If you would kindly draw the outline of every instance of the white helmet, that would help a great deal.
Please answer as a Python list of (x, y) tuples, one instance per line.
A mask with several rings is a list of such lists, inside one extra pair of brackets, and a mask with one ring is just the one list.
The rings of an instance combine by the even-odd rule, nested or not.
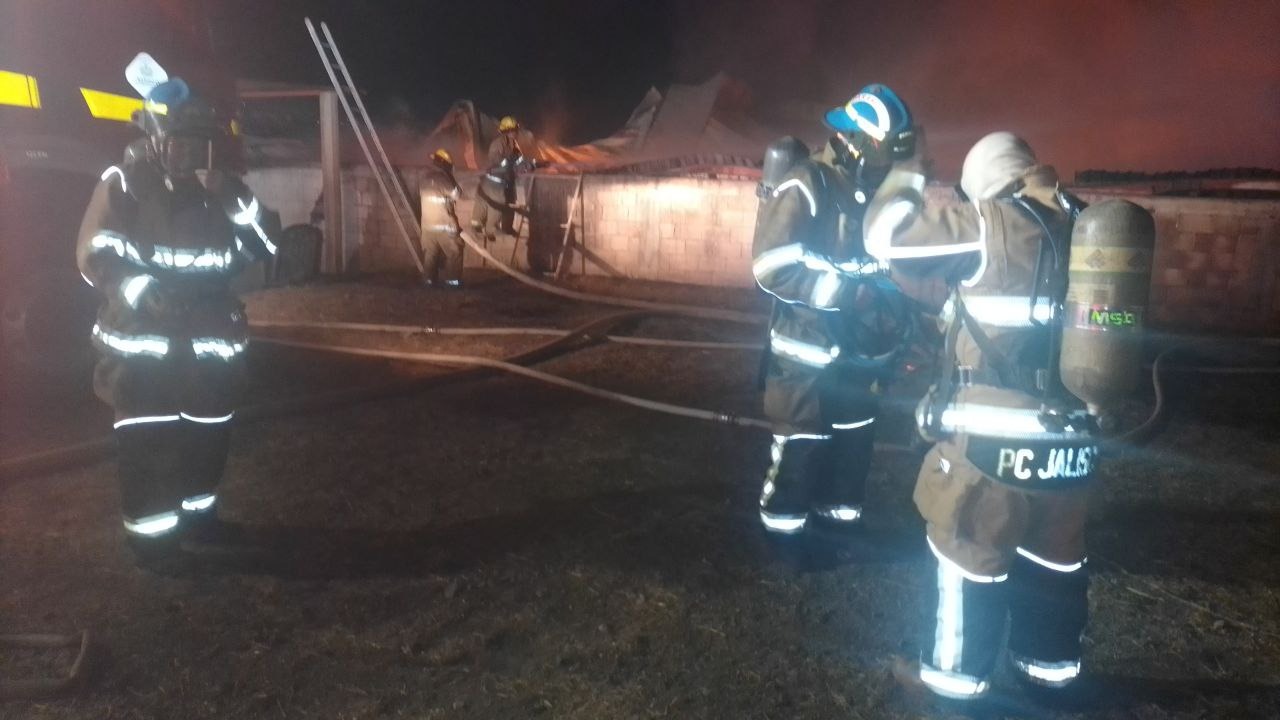
[(1037, 163), (1034, 153), (1025, 140), (1008, 131), (999, 131), (987, 135), (976, 143), (967, 154), (963, 163), (960, 185), (965, 194), (972, 200), (984, 200), (996, 197), (1012, 183), (1021, 177)]

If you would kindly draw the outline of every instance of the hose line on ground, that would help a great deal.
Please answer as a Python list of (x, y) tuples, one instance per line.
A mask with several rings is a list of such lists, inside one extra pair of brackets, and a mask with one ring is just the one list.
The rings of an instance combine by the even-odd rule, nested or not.
[[(1166, 367), (1166, 363), (1174, 354), (1210, 345), (1219, 346), (1225, 341), (1221, 338), (1206, 338), (1178, 343), (1160, 352), (1151, 365), (1151, 375), (1154, 398), (1154, 407), (1147, 419), (1137, 426), (1121, 434), (1105, 439), (1104, 444), (1114, 447), (1124, 444), (1140, 445), (1150, 441), (1163, 425), (1167, 412), (1164, 373), (1167, 371), (1238, 375), (1251, 374), (1271, 374), (1280, 372), (1280, 368), (1273, 366), (1252, 366), (1206, 367), (1186, 366)], [(1280, 338), (1260, 337), (1256, 338), (1239, 338), (1231, 341), (1238, 344), (1265, 347), (1280, 347)]]
[[(307, 321), (300, 322), (284, 321), (250, 321), (250, 327), (256, 329), (277, 328), (292, 329), (342, 330), (397, 333), (431, 336), (503, 336), (518, 335), (541, 336), (567, 336), (575, 331), (555, 328), (505, 327), (501, 328), (478, 327), (468, 328), (445, 328), (429, 326), (348, 322)], [(606, 335), (599, 338), (615, 343), (645, 346), (716, 350), (736, 350), (759, 351), (765, 347), (758, 343), (722, 342), (683, 340), (615, 335)]]
[[(324, 410), (378, 399), (407, 395), (434, 386), (482, 377), (491, 372), (490, 368), (474, 366), (440, 375), (396, 380), (369, 386), (341, 390), (243, 407), (236, 413), (240, 420), (263, 419)], [(114, 436), (108, 435), (91, 440), (22, 456), (0, 460), (0, 482), (26, 477), (43, 475), (102, 461), (112, 456), (115, 451)], [(513, 364), (540, 362), (579, 348), (624, 323), (640, 319), (652, 313), (632, 310), (613, 314), (588, 322), (549, 342), (504, 360)]]
[(534, 278), (500, 261), (465, 231), (458, 235), (468, 246), (487, 261), (493, 264), (501, 271), (522, 283), (548, 293), (569, 299), (586, 302), (625, 307), (700, 318), (720, 320), (748, 324), (761, 324), (767, 320), (765, 316), (723, 309), (700, 307), (597, 295), (567, 289)]
[(514, 363), (481, 356), (386, 350), (271, 338), (256, 338), (260, 342), (294, 348), (358, 356), (434, 364), (471, 366), (495, 369), (533, 379), (596, 397), (646, 409), (684, 417), (747, 427), (770, 428), (770, 424), (764, 420), (662, 402), (602, 389), (555, 375), (531, 369)]
[[(259, 342), (300, 349), (374, 358), (432, 364), (465, 365), (501, 370), (596, 397), (644, 409), (687, 418), (716, 422), (741, 427), (748, 427), (772, 430), (772, 425), (768, 420), (739, 416), (734, 414), (672, 404), (603, 389), (552, 374), (534, 370), (510, 362), (479, 356), (371, 349), (323, 343), (260, 337), (254, 339)], [(911, 446), (903, 444), (875, 442), (873, 448), (878, 452), (911, 454), (916, 452)]]

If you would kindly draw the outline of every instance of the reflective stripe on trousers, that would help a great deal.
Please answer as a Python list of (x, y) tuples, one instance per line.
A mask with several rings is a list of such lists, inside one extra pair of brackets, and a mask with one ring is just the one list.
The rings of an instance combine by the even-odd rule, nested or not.
[(1081, 660), (1072, 660), (1052, 662), (1041, 661), (1025, 657), (1011, 652), (1010, 657), (1016, 669), (1032, 682), (1048, 687), (1059, 688), (1067, 686), (1081, 674)]
[[(124, 528), (128, 533), (138, 536), (150, 538), (157, 538), (168, 534), (176, 530), (180, 524), (180, 511), (167, 511), (140, 518), (134, 519), (126, 517), (122, 519)], [(180, 504), (181, 511), (190, 514), (206, 513), (212, 511), (216, 503), (216, 494), (207, 493), (183, 499)]]
[(967, 674), (961, 671), (965, 646), (965, 581), (987, 585), (1004, 582), (1009, 575), (985, 576), (967, 571), (941, 553), (932, 540), (927, 538), (928, 544), (938, 563), (937, 576), (938, 605), (935, 620), (934, 644), (931, 662), (921, 662), (920, 679), (937, 694), (956, 699), (972, 699), (983, 696), (989, 688), (988, 680)]
[(137, 519), (124, 518), (123, 523), (125, 530), (134, 535), (153, 538), (166, 535), (175, 530), (179, 523), (179, 517), (177, 511), (169, 511)]

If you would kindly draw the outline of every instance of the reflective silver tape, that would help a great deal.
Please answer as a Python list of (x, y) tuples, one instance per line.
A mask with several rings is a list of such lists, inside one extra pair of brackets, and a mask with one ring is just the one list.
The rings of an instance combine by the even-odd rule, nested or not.
[(773, 351), (794, 361), (813, 367), (825, 367), (835, 360), (839, 355), (839, 346), (825, 347), (802, 342), (781, 335), (775, 330), (770, 330), (770, 346)]
[(972, 403), (956, 403), (942, 411), (941, 426), (944, 431), (1000, 438), (1046, 440), (1072, 440), (1087, 437), (1088, 433), (1050, 430), (1043, 425), (1040, 419), (1041, 412), (1037, 409), (1004, 407)]
[(921, 664), (920, 679), (936, 693), (945, 697), (963, 700), (968, 700), (980, 697), (986, 694), (989, 689), (989, 682), (964, 674), (939, 670), (926, 664)]
[(180, 415), (156, 415), (152, 416), (143, 416), (121, 419), (114, 422), (113, 427), (115, 429), (134, 425), (180, 421)]
[(139, 264), (143, 263), (142, 258), (135, 245), (125, 235), (109, 230), (99, 230), (90, 241), (91, 248), (98, 250), (110, 250), (123, 259), (127, 259)]
[(807, 522), (807, 515), (783, 514), (770, 513), (761, 509), (760, 514), (761, 521), (768, 531), (784, 534), (796, 534), (803, 530)]
[(1051, 661), (1040, 661), (1010, 652), (1010, 656), (1016, 668), (1034, 683), (1049, 687), (1063, 687), (1069, 684), (1080, 675), (1082, 666), (1081, 660)]
[(216, 502), (216, 495), (212, 494), (204, 494), (187, 498), (181, 501), (181, 507), (183, 511), (190, 512), (202, 512), (210, 510)]
[(191, 345), (193, 352), (197, 358), (220, 358), (224, 360), (229, 360), (244, 352), (247, 347), (247, 341), (234, 341), (213, 337), (192, 338)]
[(126, 303), (132, 308), (136, 309), (138, 306), (138, 302), (142, 294), (153, 279), (150, 275), (139, 275), (130, 278), (121, 285), (121, 293)]
[(1036, 323), (1046, 323), (1053, 318), (1053, 305), (1047, 299), (1039, 298), (1033, 309), (1029, 297), (1013, 295), (1007, 296), (986, 295), (976, 296), (962, 295), (965, 308), (974, 319), (983, 324), (999, 327), (1032, 327)]
[(234, 261), (234, 253), (229, 249), (189, 248), (175, 248), (159, 245), (155, 245), (150, 260), (152, 265), (169, 270), (185, 272), (225, 271), (232, 268)]
[(1053, 562), (1034, 554), (1022, 547), (1017, 547), (1017, 553), (1027, 559), (1041, 566), (1054, 571), (1062, 573), (1068, 573), (1075, 572), (1083, 568), (1087, 562), (1087, 558), (1083, 558), (1079, 561), (1075, 563), (1063, 564)]
[(219, 416), (197, 416), (183, 412), (179, 414), (182, 419), (203, 424), (220, 424), (230, 421), (234, 416), (234, 412)]
[(95, 324), (92, 333), (103, 345), (123, 355), (129, 356), (136, 355), (144, 355), (159, 358), (166, 356), (169, 350), (169, 340), (165, 337), (157, 335), (125, 335), (102, 329), (99, 324)]
[(854, 505), (831, 505), (829, 506), (820, 506), (813, 509), (814, 513), (828, 520), (837, 522), (848, 523), (858, 522), (862, 516), (862, 507)]
[(797, 188), (805, 197), (809, 205), (811, 217), (816, 217), (818, 209), (815, 197), (813, 193), (803, 181), (797, 178), (793, 178), (784, 182), (775, 189), (773, 193), (773, 197), (778, 197), (786, 190), (792, 188)]
[(155, 537), (166, 534), (177, 528), (179, 520), (177, 512), (166, 512), (134, 520), (135, 519), (123, 518), (123, 524), (126, 531), (132, 534), (148, 537)]

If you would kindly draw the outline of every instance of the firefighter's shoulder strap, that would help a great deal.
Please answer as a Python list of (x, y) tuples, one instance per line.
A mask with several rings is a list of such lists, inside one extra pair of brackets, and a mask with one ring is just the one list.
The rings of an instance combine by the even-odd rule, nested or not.
[[(959, 293), (956, 293), (954, 303), (956, 319), (952, 324), (958, 327), (962, 322), (981, 352), (985, 361), (989, 364), (1004, 387), (1016, 387), (1017, 373), (1012, 363), (1004, 353), (998, 348), (976, 319), (969, 313)], [(955, 363), (954, 347), (951, 360)]]

